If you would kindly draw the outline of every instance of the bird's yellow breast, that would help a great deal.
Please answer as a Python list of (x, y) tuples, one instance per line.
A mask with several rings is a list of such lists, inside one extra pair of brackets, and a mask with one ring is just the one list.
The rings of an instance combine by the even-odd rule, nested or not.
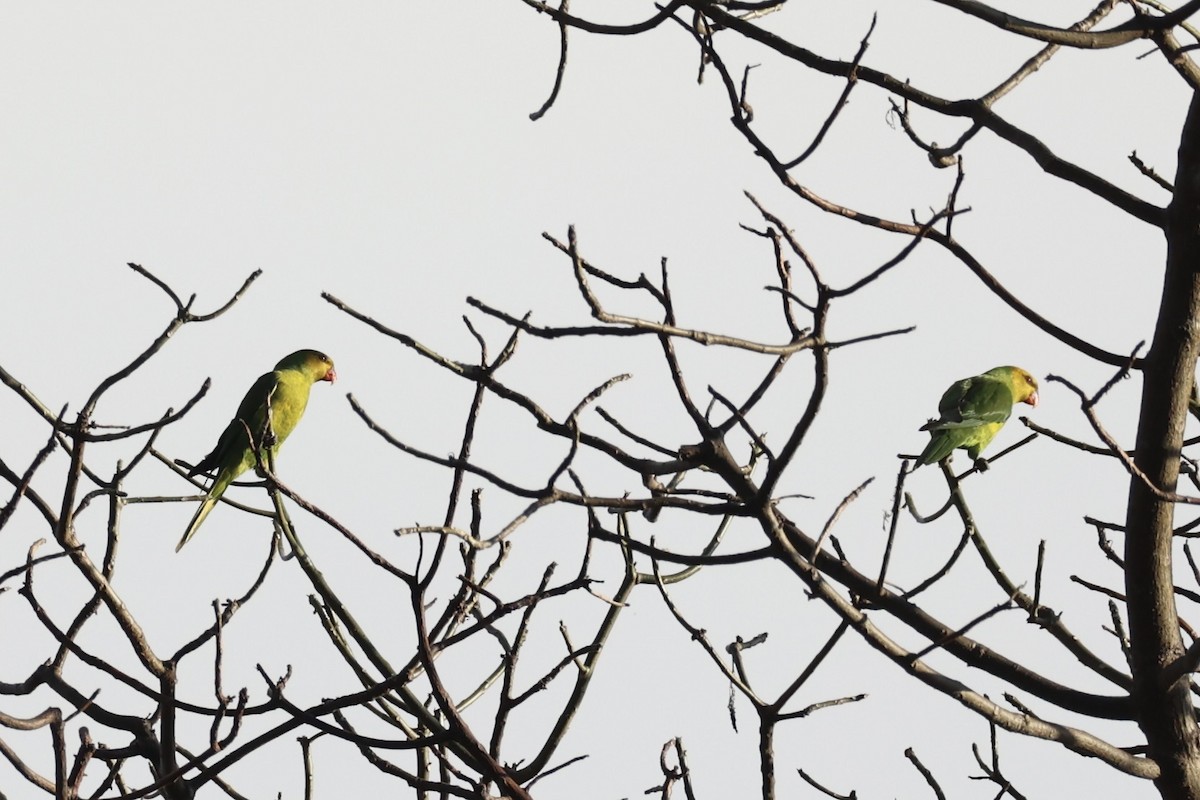
[(278, 444), (282, 443), (296, 427), (306, 408), (312, 383), (305, 375), (293, 370), (282, 370), (277, 373), (277, 382), (270, 402), (272, 418), (272, 427)]

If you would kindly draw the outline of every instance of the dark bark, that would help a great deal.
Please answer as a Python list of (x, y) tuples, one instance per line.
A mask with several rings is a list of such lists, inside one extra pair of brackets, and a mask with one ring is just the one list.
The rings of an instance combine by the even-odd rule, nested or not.
[[(1127, 508), (1126, 583), (1132, 656), (1139, 721), (1148, 741), (1150, 755), (1162, 769), (1157, 785), (1162, 798), (1200, 798), (1200, 737), (1189, 692), (1187, 676), (1168, 685), (1163, 670), (1184, 653), (1173, 590), (1172, 535), (1174, 504), (1160, 498), (1139, 477), (1132, 477)], [(1168, 211), (1166, 272), (1154, 339), (1143, 369), (1143, 386), (1136, 446), (1138, 465), (1159, 489), (1174, 491), (1179, 473), (1180, 450), (1198, 352), (1200, 312), (1200, 101), (1194, 95), (1182, 133), (1174, 196)]]

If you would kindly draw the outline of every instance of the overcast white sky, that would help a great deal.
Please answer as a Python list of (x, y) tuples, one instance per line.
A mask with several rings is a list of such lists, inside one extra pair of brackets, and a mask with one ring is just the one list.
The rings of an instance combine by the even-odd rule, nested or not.
[[(783, 191), (734, 130), (717, 80), (697, 86), (695, 45), (676, 27), (631, 40), (574, 35), (563, 95), (541, 122), (528, 120), (549, 92), (558, 53), (558, 30), (515, 0), (447, 3), (28, 4), (0, 3), (0, 363), (52, 408), (79, 408), (99, 379), (127, 363), (165, 326), (174, 311), (161, 292), (124, 266), (139, 262), (205, 311), (220, 306), (254, 269), (264, 273), (239, 305), (219, 320), (182, 329), (163, 353), (99, 407), (101, 423), (139, 423), (181, 404), (212, 376), (208, 398), (159, 440), (168, 455), (193, 460), (207, 452), (251, 380), (292, 349), (315, 346), (336, 359), (340, 382), (315, 388), (306, 419), (286, 447), (281, 476), (399, 562), (412, 550), (389, 533), (400, 525), (441, 522), (448, 474), (394, 452), (364, 428), (344, 399), (349, 391), (398, 436), (439, 454), (455, 450), (470, 390), (321, 300), (323, 290), (459, 360), (475, 359), (474, 343), (461, 321), (468, 294), (543, 323), (587, 320), (565, 260), (539, 236), (575, 224), (586, 257), (630, 279), (669, 258), (681, 324), (780, 342), (769, 250), (737, 225), (762, 223), (741, 192), (748, 189), (791, 225), (834, 285), (850, 284), (905, 244), (822, 215)], [(842, 338), (915, 324), (915, 334), (837, 351), (826, 412), (780, 490), (816, 496), (787, 506), (801, 524), (819, 527), (842, 496), (870, 475), (877, 478), (838, 528), (853, 554), (876, 558), (899, 452), (915, 452), (925, 438), (918, 430), (948, 382), (1007, 362), (1097, 388), (1110, 374), (1025, 324), (962, 268), (927, 246), (881, 283), (834, 309), (833, 336)], [(1164, 252), (1160, 236), (1088, 195), (1041, 176), (1029, 158), (983, 134), (967, 153), (966, 205), (955, 234), (1029, 305), (1104, 348), (1124, 353), (1151, 334)], [(684, 737), (702, 796), (728, 796), (757, 787), (753, 714), (742, 704), (742, 734), (728, 731), (725, 683), (646, 589), (612, 641), (592, 698), (559, 755), (592, 757), (538, 786), (540, 797), (633, 797), (656, 783), (658, 748), (672, 735)], [(901, 754), (911, 744), (957, 797), (979, 796), (967, 743), (986, 741), (986, 724), (907, 679), (857, 643), (844, 644), (798, 705), (866, 690), (869, 701), (783, 726), (777, 748), (781, 794), (802, 797), (795, 765), (868, 798), (927, 792)], [(1063, 154), (1157, 204), (1167, 198), (1124, 160), (1131, 150), (1169, 177), (1187, 92), (1162, 59), (1128, 48), (1115, 53), (1064, 53), (998, 107)], [(1018, 581), (1031, 581), (1037, 540), (1050, 541), (1049, 600), (1109, 658), (1118, 659), (1102, 602), (1066, 580), (1073, 572), (1116, 587), (1081, 516), (1120, 520), (1125, 488), (1119, 469), (1038, 441), (972, 484), (979, 522)], [(951, 98), (983, 93), (1036, 50), (927, 2), (797, 4), (763, 23), (829, 57), (850, 58), (877, 9), (879, 26), (865, 62)], [(210, 600), (240, 594), (258, 568), (270, 530), (223, 508), (181, 555), (171, 552), (193, 509), (190, 503), (129, 507), (117, 586), (164, 656), (207, 624)], [(795, 177), (835, 201), (900, 220), (940, 205), (952, 183), (887, 123), (887, 96), (862, 85), (825, 146)], [(505, 377), (560, 416), (607, 377), (632, 372), (604, 405), (668, 445), (691, 442), (652, 343), (526, 343)], [(786, 685), (832, 625), (781, 570), (710, 571), (676, 590), (682, 605), (720, 643), (771, 628), (773, 638), (749, 657), (767, 687)], [(262, 691), (254, 663), (276, 675), (292, 664), (299, 698), (353, 690), (353, 676), (326, 650), (295, 564), (285, 564), (230, 631), (228, 686)], [(786, 154), (802, 150), (842, 88), (720, 36), (731, 64), (755, 63), (750, 96), (761, 131)], [(483, 418), (478, 455), (484, 464), (533, 485), (562, 453), (519, 418), (493, 404)], [(1047, 744), (1005, 737), (1003, 754), (1019, 788), (1053, 775), (1115, 794), (1150, 789)], [(312, 551), (387, 641), (402, 592), (375, 579), (328, 531), (309, 524)], [(582, 531), (579, 515), (564, 512), (520, 540), (510, 592), (526, 592), (551, 557), (572, 572)], [(1014, 615), (989, 623), (987, 641), (1064, 681), (1087, 680)], [(755, 358), (683, 347), (694, 387), (744, 393), (764, 368)], [(322, 741), (315, 750), (321, 790), (368, 797), (392, 784), (358, 763), (349, 747)], [(945, 558), (959, 533), (952, 523), (926, 530), (907, 522), (893, 577), (903, 585)], [(272, 772), (249, 763), (230, 777), (247, 795), (299, 797), (298, 750), (289, 739), (271, 750)], [(26, 465), (46, 436), (27, 406), (0, 392), (0, 457)], [(935, 612), (963, 622), (1003, 598), (971, 594), (981, 577), (973, 563), (959, 582), (931, 598)], [(806, 360), (756, 422), (780, 439), (799, 416), (807, 379)], [(580, 601), (542, 616), (547, 664), (558, 658), (557, 613), (582, 640), (604, 607)], [(1046, 386), (1037, 421), (1083, 438), (1087, 426), (1068, 392)], [(0, 535), (0, 571), (16, 564), (42, 530), (27, 512)], [(1126, 381), (1102, 408), (1114, 432), (1129, 441), (1138, 386)], [(41, 633), (34, 648), (0, 650), (0, 681), (20, 681), (46, 654)], [(180, 479), (153, 463), (135, 473), (132, 495), (188, 494)], [(626, 22), (649, 13), (643, 3), (575, 3), (573, 12)], [(0, 594), (0, 628), (33, 631), (23, 599)], [(41, 575), (65, 617), (81, 587), (54, 585), (64, 566)], [(919, 502), (939, 504), (944, 491), (932, 469), (912, 479)], [(1048, 22), (1067, 23), (1087, 13), (1089, 2), (1057, 3)], [(81, 538), (100, 545), (104, 519), (98, 508), (82, 523)], [(0, 785), (13, 799), (31, 795), (0, 762)], [(517, 507), (490, 490), (491, 526)], [(59, 454), (41, 484), (50, 497), (66, 462)], [(947, 143), (960, 129), (928, 119), (930, 137)], [(203, 699), (208, 679), (197, 661), (185, 677)], [(104, 470), (132, 451), (112, 447), (95, 454)], [(1123, 746), (1137, 741), (1132, 728), (1098, 730)], [(650, 532), (690, 541), (704, 532), (666, 527)], [(480, 321), (495, 351), (507, 331)], [(1043, 4), (1024, 1), (1005, 8), (1034, 17)], [(933, 659), (981, 689), (987, 680)], [(535, 742), (545, 717), (519, 724)], [(750, 531), (732, 549), (759, 546)], [(403, 657), (406, 627), (390, 644)], [(1022, 435), (1014, 422), (999, 446)]]

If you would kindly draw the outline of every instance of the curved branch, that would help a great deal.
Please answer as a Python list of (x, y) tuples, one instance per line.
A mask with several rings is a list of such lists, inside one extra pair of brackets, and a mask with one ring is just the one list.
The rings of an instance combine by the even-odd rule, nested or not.
[(540, 0), (522, 0), (525, 4), (541, 13), (545, 13), (560, 24), (593, 33), (612, 35), (633, 35), (649, 31), (657, 27), (672, 16), (674, 12), (685, 4), (682, 0), (672, 0), (651, 17), (641, 22), (628, 25), (611, 25), (598, 23), (572, 15), (561, 9), (557, 9)]
[(1152, 17), (1142, 14), (1127, 22), (1105, 31), (1083, 32), (1059, 28), (1020, 18), (1000, 11), (976, 0), (933, 0), (936, 2), (982, 20), (1002, 30), (1028, 38), (1069, 47), (1087, 49), (1103, 49), (1115, 47), (1152, 36), (1154, 32), (1165, 30), (1178, 24), (1200, 9), (1200, 0), (1190, 0), (1178, 9), (1159, 17)]

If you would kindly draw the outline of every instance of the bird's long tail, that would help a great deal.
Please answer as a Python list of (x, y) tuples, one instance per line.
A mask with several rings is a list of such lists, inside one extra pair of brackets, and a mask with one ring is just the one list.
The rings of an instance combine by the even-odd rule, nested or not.
[(955, 448), (957, 443), (945, 430), (933, 434), (930, 441), (917, 459), (917, 465), (929, 465), (939, 462), (951, 453)]
[(184, 534), (174, 550), (178, 552), (194, 535), (209, 514), (215, 506), (219, 498), (219, 495), (214, 495), (210, 493), (202, 502), (196, 511)]

